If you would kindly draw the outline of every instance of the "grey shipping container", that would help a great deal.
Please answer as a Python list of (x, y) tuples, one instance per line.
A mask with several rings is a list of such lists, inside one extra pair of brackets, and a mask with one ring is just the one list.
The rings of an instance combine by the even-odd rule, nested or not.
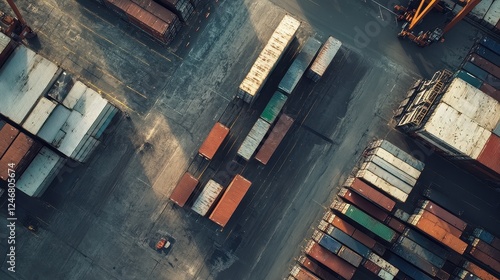
[(396, 177), (400, 179), (406, 183), (411, 186), (415, 186), (417, 180), (410, 175), (399, 169), (395, 166), (381, 158), (375, 155), (371, 155), (364, 161), (367, 162), (372, 162), (381, 167)]
[(369, 163), (365, 163), (361, 166), (361, 170), (368, 170), (387, 182), (396, 187), (405, 193), (408, 194), (412, 191), (412, 187), (406, 183), (401, 179), (395, 176), (389, 172), (378, 166), (374, 163), (368, 162)]
[(407, 249), (424, 259), (427, 260), (432, 264), (439, 268), (441, 268), (444, 266), (445, 260), (439, 257), (433, 253), (426, 249), (421, 246), (414, 241), (410, 239), (403, 236), (399, 238), (397, 242)]
[(421, 234), (415, 230), (413, 229), (407, 228), (403, 233), (404, 236), (412, 240), (417, 243), (422, 247), (428, 250), (437, 256), (441, 258), (446, 260), (449, 256), (450, 254), (448, 250), (442, 247), (442, 246)]
[(255, 123), (251, 130), (243, 142), (238, 150), (237, 154), (247, 161), (250, 159), (255, 152), (261, 142), (269, 129), (270, 124), (263, 120), (259, 118)]
[(307, 72), (307, 77), (315, 82), (319, 81), (319, 80), (324, 74), (328, 68), (330, 64), (340, 48), (342, 44), (340, 41), (330, 36), (324, 44), (319, 51), (317, 56), (311, 66)]
[(411, 263), (423, 271), (427, 273), (432, 276), (436, 276), (439, 271), (439, 269), (430, 263), (426, 260), (420, 257), (413, 252), (404, 247), (400, 244), (396, 243), (391, 250), (398, 255), (407, 261)]
[(424, 163), (416, 159), (412, 156), (393, 144), (386, 140), (379, 140), (375, 141), (370, 144), (369, 149), (373, 149), (379, 147), (389, 152), (395, 156), (402, 160), (416, 169), (420, 171), (423, 171), (424, 167)]
[(357, 267), (360, 265), (363, 258), (361, 256), (345, 246), (342, 246), (338, 252), (337, 255), (351, 264), (356, 267)]
[(350, 248), (359, 254), (364, 257), (368, 257), (370, 253), (370, 249), (342, 231), (338, 228), (334, 228), (329, 234), (331, 236)]

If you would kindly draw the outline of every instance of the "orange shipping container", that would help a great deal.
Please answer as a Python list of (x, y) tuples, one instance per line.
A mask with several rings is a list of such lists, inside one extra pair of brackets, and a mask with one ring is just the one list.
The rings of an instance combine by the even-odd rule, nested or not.
[(383, 194), (362, 181), (358, 178), (350, 178), (345, 182), (344, 186), (348, 187), (367, 199), (373, 202), (382, 208), (388, 211), (392, 211), (395, 205), (394, 201)]
[(233, 180), (230, 184), (212, 213), (209, 217), (209, 219), (223, 227), (225, 226), (231, 217), (246, 193), (251, 185), (250, 181), (238, 174)]
[(199, 150), (199, 154), (208, 159), (211, 160), (228, 134), (230, 130), (225, 126), (218, 122), (217, 122), (209, 133), (207, 137), (201, 146)]
[(467, 248), (467, 244), (460, 239), (434, 223), (422, 217), (417, 220), (412, 222), (412, 224), (438, 241), (447, 246), (459, 254), (463, 254)]
[(170, 196), (170, 199), (180, 206), (181, 207), (183, 207), (189, 198), (196, 187), (198, 183), (198, 180), (191, 175), (190, 173), (186, 172), (180, 180)]
[(352, 279), (353, 276), (356, 270), (357, 269), (346, 262), (346, 261), (335, 255), (330, 252), (315, 242), (311, 240), (306, 247), (305, 252), (310, 256), (330, 269), (341, 276), (348, 280)]
[(427, 219), (444, 229), (448, 232), (452, 234), (457, 237), (460, 237), (462, 233), (463, 232), (450, 224), (433, 214), (429, 212), (424, 210), (420, 210), (419, 213), (422, 217)]
[(331, 212), (330, 211), (326, 213), (323, 219), (334, 226), (334, 227), (338, 228), (342, 231), (351, 236), (354, 232), (356, 230), (354, 226), (351, 225), (337, 216)]
[(31, 161), (38, 151), (39, 147), (38, 143), (25, 134), (21, 132), (15, 139), (10, 146), (3, 156), (0, 160), (0, 179), (7, 180), (8, 176), (8, 167), (12, 164), (16, 173), (16, 177), (19, 177), (24, 169)]

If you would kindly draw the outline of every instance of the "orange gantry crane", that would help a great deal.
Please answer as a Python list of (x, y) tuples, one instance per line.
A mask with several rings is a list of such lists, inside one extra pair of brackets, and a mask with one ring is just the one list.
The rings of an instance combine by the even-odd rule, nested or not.
[(14, 39), (20, 41), (26, 38), (32, 38), (36, 36), (36, 34), (28, 25), (22, 16), (19, 10), (15, 4), (13, 0), (6, 0), (16, 16), (16, 18), (10, 16), (0, 12), (0, 21), (5, 27), (1, 29), (5, 34)]
[(422, 31), (417, 34), (413, 33), (415, 28), (433, 8), (439, 11), (443, 11), (446, 8), (440, 5), (441, 0), (410, 0), (407, 7), (396, 5), (394, 9), (398, 15), (397, 20), (406, 22), (402, 25), (402, 29), (398, 36), (404, 38), (408, 38), (419, 46), (424, 47), (438, 41), (444, 41), (443, 35), (450, 30), (472, 10), (481, 0), (459, 0), (457, 4), (463, 7), (443, 28), (435, 28), (434, 30)]

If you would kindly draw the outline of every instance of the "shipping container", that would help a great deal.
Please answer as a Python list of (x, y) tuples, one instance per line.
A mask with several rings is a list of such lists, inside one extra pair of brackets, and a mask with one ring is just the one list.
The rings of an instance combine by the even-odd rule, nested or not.
[(201, 216), (205, 216), (219, 196), (223, 189), (221, 185), (210, 179), (205, 186), (192, 206), (192, 210), (201, 215)]
[(181, 178), (174, 189), (170, 196), (170, 200), (171, 200), (181, 207), (183, 207), (187, 201), (198, 184), (198, 180), (192, 176), (189, 172), (186, 172)]
[(139, 28), (142, 31), (163, 43), (166, 44), (170, 43), (173, 39), (174, 34), (173, 27), (153, 14), (142, 8), (135, 3), (131, 3), (125, 12), (127, 20), (132, 24)]
[(328, 235), (325, 234), (319, 231), (315, 230), (315, 231), (312, 236), (312, 239), (322, 246), (324, 248), (334, 254), (337, 254), (342, 246), (342, 244)]
[(363, 267), (365, 268), (372, 273), (376, 275), (382, 270), (381, 268), (371, 261), (369, 260), (365, 260), (363, 263)]
[(38, 154), (37, 154), (16, 183), (16, 188), (29, 196), (36, 197), (40, 197), (53, 180), (64, 165), (65, 159), (60, 156), (46, 147), (42, 147)]
[(57, 65), (37, 54), (23, 45), (19, 45), (5, 63), (0, 72), (0, 101), (0, 114), (19, 124), (22, 124), (55, 75), (59, 68)]
[(330, 225), (325, 232), (329, 235), (340, 242), (356, 252), (357, 253), (364, 257), (368, 256), (370, 252), (370, 249), (341, 230)]
[(365, 163), (373, 163), (382, 168), (405, 183), (410, 186), (414, 186), (415, 185), (417, 180), (411, 175), (400, 169), (394, 165), (386, 161), (380, 157), (376, 155), (371, 155), (364, 160)]
[(500, 137), (492, 133), (489, 138), (485, 144), (481, 152), (477, 157), (477, 161), (491, 170), (500, 175), (500, 161), (498, 160), (500, 157)]
[(1, 159), (19, 133), (19, 130), (14, 127), (11, 125), (2, 121), (3, 126), (0, 130), (0, 159)]
[(406, 228), (406, 227), (403, 223), (399, 221), (395, 218), (391, 217), (388, 217), (384, 223), (394, 230), (398, 232), (398, 233), (402, 233)]
[(468, 72), (464, 70), (458, 70), (454, 76), (463, 80), (476, 88), (480, 89), (483, 83), (483, 81), (477, 78)]
[(257, 153), (255, 159), (265, 165), (266, 165), (287, 133), (294, 121), (294, 119), (283, 113), (278, 120), (278, 121), (271, 131), (269, 135)]
[(252, 183), (250, 181), (238, 174), (234, 178), (228, 187), (215, 208), (209, 217), (209, 219), (221, 226), (224, 227), (227, 223), (242, 200)]
[(472, 273), (483, 280), (498, 280), (498, 278), (497, 278), (486, 271), (475, 264), (471, 262), (467, 261), (466, 260), (462, 266), (463, 268)]
[(499, 273), (500, 273), (500, 261), (497, 260), (488, 255), (477, 248), (473, 247), (472, 247), (469, 252), (470, 255), (492, 269)]
[(493, 2), (483, 19), (488, 25), (493, 28), (497, 30), (498, 30), (498, 23), (500, 20), (500, 3), (497, 1), (493, 1)]
[(442, 258), (436, 255), (432, 252), (421, 246), (419, 244), (412, 240), (406, 237), (403, 236), (398, 239), (397, 243), (408, 250), (417, 255), (421, 258), (428, 261), (429, 262), (435, 266), (439, 268), (443, 267), (445, 263), (445, 259)]
[(321, 280), (321, 279), (315, 276), (303, 268), (297, 265), (295, 265), (292, 269), (290, 273), (295, 279), (300, 280)]
[(453, 226), (442, 219), (431, 213), (425, 210), (417, 208), (414, 213), (421, 216), (421, 217), (426, 219), (440, 227), (457, 237), (459, 237), (462, 235), (462, 231), (459, 229)]
[(209, 160), (211, 160), (225, 139), (229, 133), (229, 130), (230, 129), (218, 122), (213, 126), (213, 127), (205, 140), (202, 144), (198, 152), (202, 156)]
[(103, 0), (105, 6), (111, 10), (116, 13), (121, 17), (125, 19), (126, 19), (126, 15), (125, 11), (127, 11), (127, 10), (132, 3), (130, 0)]
[(361, 170), (357, 172), (356, 177), (360, 178), (364, 181), (378, 188), (399, 201), (404, 203), (407, 200), (408, 196), (406, 193), (377, 176), (377, 175), (368, 170)]
[(496, 77), (497, 78), (499, 78), (500, 74), (500, 67), (496, 66), (496, 65), (482, 57), (477, 54), (473, 54), (469, 56), (468, 60), (488, 73)]
[[(492, 51), (480, 45), (478, 45), (473, 49), (473, 53), (477, 54), (489, 61), (498, 66), (500, 66), (500, 55), (499, 55)], [(474, 73), (470, 72), (470, 73), (474, 75)], [(481, 78), (475, 75), (477, 77), (481, 79)]]
[(413, 186), (408, 184), (402, 179), (392, 174), (374, 163), (370, 162), (366, 162), (362, 164), (360, 171), (366, 170), (371, 172), (376, 175), (380, 178), (394, 186), (402, 191), (408, 195), (411, 191)]
[(352, 250), (345, 246), (342, 246), (338, 252), (337, 255), (339, 256), (355, 267), (359, 267), (363, 258)]
[[(336, 215), (329, 211), (324, 215), (323, 219), (330, 224), (346, 233), (351, 236), (356, 230), (356, 228)], [(326, 226), (325, 229), (321, 229), (322, 231), (326, 230)]]
[(434, 223), (426, 219), (419, 215), (412, 215), (408, 222), (425, 233), (456, 252), (460, 254), (464, 254), (466, 247), (467, 249), (467, 244), (460, 239)]
[(156, 0), (157, 2), (166, 8), (173, 12), (183, 21), (188, 21), (194, 10), (194, 8), (189, 1), (190, 0)]
[(476, 237), (484, 241), (489, 244), (493, 244), (492, 243), (496, 238), (495, 236), (483, 229), (477, 228), (475, 230), (474, 228), (473, 235)]
[(403, 232), (403, 236), (413, 241), (423, 248), (431, 252), (440, 258), (445, 260), (449, 258), (450, 254), (448, 250), (444, 248), (439, 244), (421, 234), (415, 230), (408, 228)]
[(399, 268), (399, 270), (406, 274), (414, 279), (423, 280), (431, 280), (433, 279), (422, 271), (417, 268), (403, 259), (393, 254), (389, 254), (386, 259), (388, 262), (395, 266)]
[(36, 135), (57, 105), (57, 103), (46, 98), (42, 97), (37, 103), (29, 114), (25, 120), (22, 125), (24, 129), (33, 134)]
[(416, 254), (410, 250), (404, 247), (400, 244), (396, 243), (397, 244), (394, 244), (391, 250), (393, 252), (405, 260), (419, 268), (421, 270), (432, 276), (436, 276), (439, 269), (433, 265), (425, 259), (420, 257)]
[(381, 208), (385, 210), (391, 212), (395, 205), (395, 202), (391, 199), (381, 193), (364, 182), (360, 178), (352, 178), (352, 177), (347, 179), (343, 186), (348, 187), (365, 198), (369, 200), (377, 205)]
[(251, 159), (256, 150), (268, 131), (270, 126), (270, 124), (263, 120), (259, 118), (257, 120), (238, 150), (237, 154), (241, 157), (247, 161)]
[[(336, 228), (340, 230), (350, 236), (355, 240), (367, 247), (383, 254), (384, 250), (382, 245), (378, 244), (374, 239), (368, 236), (362, 232), (356, 229), (351, 225), (333, 214), (332, 213), (333, 218), (328, 217), (328, 220), (323, 221), (322, 220), (318, 226), (319, 229), (329, 234)], [(366, 252), (363, 251), (362, 254)]]
[(408, 218), (409, 220), (410, 214), (407, 213), (401, 209), (397, 209), (394, 213), (394, 216), (402, 221), (407, 222)]
[(477, 20), (479, 20), (479, 21), (483, 19), (491, 5), (493, 1), (494, 0), (482, 0), (470, 11), (469, 15), (473, 17)]
[(488, 255), (494, 259), (500, 260), (500, 251), (493, 247), (489, 244), (482, 240), (478, 238), (472, 238), (472, 240), (471, 245), (476, 248), (480, 250)]
[(500, 90), (498, 90), (494, 87), (483, 81), (483, 83), (480, 88), (481, 92), (482, 91), (489, 96), (500, 102)]
[(435, 203), (429, 200), (421, 200), (423, 201), (419, 201), (419, 207), (437, 216), (447, 222), (461, 231), (465, 230), (467, 223), (460, 219), (456, 216), (451, 213)]
[(312, 63), (312, 64), (308, 70), (306, 76), (317, 83), (327, 70), (333, 59), (339, 50), (342, 44), (340, 41), (330, 36), (320, 49), (317, 56)]
[(376, 140), (369, 145), (368, 149), (374, 149), (379, 147), (387, 151), (396, 157), (400, 159), (416, 169), (421, 172), (423, 171), (424, 167), (424, 163), (416, 159), (412, 156), (404, 151), (393, 144), (386, 140)]
[(418, 179), (421, 173), (422, 172), (418, 170), (412, 166), (401, 159), (392, 154), (386, 150), (380, 147), (374, 149), (367, 152), (367, 155), (371, 156), (373, 155), (377, 156), (381, 158), (385, 161), (389, 163), (415, 179)]
[(339, 257), (333, 254), (316, 243), (311, 240), (307, 245), (305, 249), (306, 254), (313, 258), (344, 278), (348, 280), (352, 279), (353, 276), (356, 270), (356, 268), (352, 266), (345, 261)]
[(131, 0), (136, 4), (150, 13), (157, 17), (161, 20), (168, 24), (172, 31), (173, 37), (181, 29), (182, 25), (180, 22), (178, 17), (168, 9), (157, 3), (152, 0)]
[(399, 270), (398, 268), (385, 260), (381, 257), (373, 253), (370, 253), (367, 259), (374, 263), (383, 270), (387, 271), (388, 272), (392, 275), (395, 276), (398, 274)]
[[(493, 39), (489, 37), (485, 36), (477, 42), (479, 43), (479, 44), (485, 47), (494, 52), (498, 55), (500, 55), (500, 43), (497, 42)], [(498, 12), (499, 19), (498, 17), (497, 20), (500, 19), (500, 5), (496, 5), (498, 6), (497, 12)], [(496, 23), (492, 24), (493, 25), (497, 24)]]
[(282, 109), (287, 100), (287, 96), (279, 92), (275, 92), (274, 94), (263, 111), (260, 116), (260, 118), (272, 125)]
[(461, 269), (457, 269), (454, 274), (457, 276), (455, 279), (466, 280), (481, 280), (480, 278), (469, 272), (465, 270)]
[(425, 197), (442, 207), (444, 209), (457, 216), (460, 216), (463, 211), (460, 207), (457, 207), (456, 203), (450, 200), (450, 198), (446, 195), (435, 190), (431, 189), (425, 189), (422, 194)]
[[(21, 132), (16, 137), (12, 143), (4, 154), (0, 160), (0, 179), (5, 181), (9, 178), (9, 174), (13, 173), (17, 176), (21, 176), (24, 170), (32, 160), (38, 152), (41, 147), (40, 143), (37, 142), (27, 135)], [(14, 170), (10, 172), (9, 173), (9, 169)]]
[(364, 212), (369, 213), (373, 217), (380, 221), (384, 221), (388, 216), (388, 214), (361, 196), (345, 188), (341, 188), (338, 194), (338, 196), (342, 197), (345, 201), (354, 205)]
[(355, 230), (355, 232), (351, 235), (353, 238), (369, 248), (375, 250), (376, 247), (379, 246), (383, 246), (379, 244), (375, 241), (375, 240), (359, 230)]
[(294, 90), (298, 83), (316, 55), (318, 51), (321, 46), (321, 42), (313, 38), (309, 38), (305, 43), (304, 46), (293, 62), (280, 82), (278, 86), (279, 90), (286, 94), (291, 94)]
[(308, 257), (304, 255), (303, 255), (298, 258), (298, 262), (305, 268), (307, 269), (320, 278), (323, 279), (339, 280), (340, 278), (328, 270), (322, 267), (314, 262)]
[(260, 54), (239, 87), (237, 97), (243, 99), (246, 103), (252, 103), (257, 98), (260, 91), (279, 61), (293, 39), (300, 25), (299, 21), (288, 15), (285, 15)]
[(392, 275), (388, 272), (384, 270), (382, 270), (376, 275), (380, 278), (384, 280), (390, 280), (394, 279), (394, 276)]
[(0, 68), (1, 68), (13, 51), (16, 46), (16, 43), (7, 36), (4, 34), (0, 32)]

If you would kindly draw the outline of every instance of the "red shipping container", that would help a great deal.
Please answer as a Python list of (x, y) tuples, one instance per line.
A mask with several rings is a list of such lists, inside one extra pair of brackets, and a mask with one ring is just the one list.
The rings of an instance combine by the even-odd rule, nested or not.
[(221, 226), (224, 227), (227, 223), (240, 203), (246, 193), (250, 187), (252, 183), (245, 178), (238, 174), (234, 178), (213, 211), (209, 217), (209, 219)]
[(10, 125), (11, 124), (4, 123), (3, 127), (0, 130), (0, 160), (19, 133), (19, 130)]
[(466, 270), (472, 273), (478, 277), (483, 280), (497, 280), (499, 279), (495, 277), (489, 273), (472, 262), (466, 261), (463, 266)]
[(362, 232), (358, 230), (355, 230), (355, 231), (351, 236), (358, 241), (366, 246), (371, 249), (375, 247), (377, 243), (376, 242), (375, 240)]
[(483, 149), (477, 159), (481, 163), (498, 174), (500, 174), (500, 137), (494, 134), (491, 134)]
[(462, 235), (462, 231), (451, 225), (445, 221), (441, 219), (435, 215), (423, 209), (418, 212), (422, 215), (422, 217), (427, 219), (444, 229), (448, 232), (452, 234), (457, 237), (459, 237)]
[(330, 252), (315, 242), (311, 240), (306, 247), (305, 251), (309, 256), (313, 258), (344, 278), (348, 280), (352, 279), (353, 276), (356, 270), (357, 269), (346, 262), (346, 261), (335, 255)]
[(388, 217), (388, 218), (385, 223), (386, 224), (393, 229), (400, 233), (402, 233), (406, 227), (405, 226), (403, 223), (392, 217)]
[(255, 159), (262, 163), (262, 164), (266, 165), (283, 139), (288, 131), (292, 125), (294, 121), (294, 119), (290, 117), (283, 113), (274, 127), (262, 146), (259, 150), (255, 157)]
[(500, 262), (497, 260), (496, 260), (489, 256), (488, 255), (477, 248), (472, 247), (469, 253), (477, 259), (486, 265), (490, 267), (496, 271), (500, 273)]
[(229, 133), (229, 129), (225, 126), (218, 122), (217, 122), (209, 133), (207, 137), (201, 146), (199, 150), (199, 154), (208, 159), (211, 160)]
[(380, 207), (390, 212), (395, 207), (395, 201), (394, 201), (380, 192), (368, 185), (358, 178), (349, 178), (344, 186), (348, 187), (367, 199), (371, 201)]
[(469, 57), (469, 61), (476, 65), (490, 74), (496, 77), (496, 78), (500, 78), (500, 67), (496, 66), (496, 65), (477, 54), (473, 54)]
[(8, 177), (8, 168), (15, 170), (16, 174), (16, 178), (20, 176), (24, 170), (34, 157), (38, 151), (40, 147), (37, 142), (36, 142), (27, 135), (23, 133), (18, 134), (18, 135), (0, 160), (0, 179), (6, 181)]
[(304, 267), (310, 271), (314, 274), (322, 279), (326, 279), (337, 280), (340, 279), (328, 270), (326, 269), (325, 269), (317, 264), (307, 257), (307, 256), (304, 255), (299, 257), (298, 262)]
[(347, 222), (343, 220), (331, 212), (327, 212), (324, 217), (324, 220), (331, 224), (342, 231), (351, 236), (354, 232), (356, 230), (354, 226), (351, 225)]
[(346, 188), (342, 188), (338, 195), (343, 198), (347, 201), (353, 204), (373, 217), (380, 221), (384, 221), (388, 216), (388, 214), (376, 206), (372, 203), (356, 193), (353, 192)]
[(493, 247), (489, 244), (485, 242), (478, 238), (475, 238), (471, 244), (473, 246), (477, 248), (488, 255), (495, 259), (500, 260), (500, 251)]
[(381, 268), (371, 261), (370, 260), (366, 260), (366, 261), (363, 265), (366, 269), (376, 275), (380, 272)]
[(190, 173), (186, 172), (180, 180), (170, 196), (170, 199), (180, 206), (181, 207), (183, 207), (189, 198), (196, 187), (198, 183), (198, 180), (191, 175)]
[(420, 206), (425, 210), (435, 215), (462, 231), (466, 229), (467, 223), (466, 223), (454, 215), (438, 205), (433, 202), (429, 200), (425, 200), (420, 203)]
[(496, 89), (490, 85), (484, 82), (480, 88), (481, 92), (482, 91), (493, 98), (500, 102), (500, 91)]

